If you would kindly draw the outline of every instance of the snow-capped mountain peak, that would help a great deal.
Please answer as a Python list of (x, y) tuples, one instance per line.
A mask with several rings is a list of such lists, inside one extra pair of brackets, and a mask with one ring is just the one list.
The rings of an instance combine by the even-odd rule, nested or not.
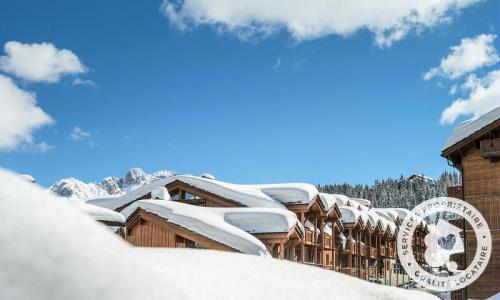
[(151, 174), (145, 172), (139, 168), (132, 168), (121, 178), (112, 176), (106, 177), (100, 182), (92, 182), (86, 183), (72, 177), (61, 179), (48, 188), (50, 191), (60, 196), (85, 201), (95, 198), (110, 196), (118, 196), (136, 189), (143, 185), (157, 180), (175, 175), (174, 172), (167, 170), (158, 171)]

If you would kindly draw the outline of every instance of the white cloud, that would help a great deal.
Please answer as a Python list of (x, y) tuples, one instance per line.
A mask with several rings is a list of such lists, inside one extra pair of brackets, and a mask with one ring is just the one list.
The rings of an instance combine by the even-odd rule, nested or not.
[(91, 133), (87, 131), (82, 130), (80, 127), (77, 126), (72, 129), (73, 130), (69, 133), (68, 137), (70, 140), (77, 141), (88, 139), (91, 137)]
[(483, 67), (492, 65), (498, 62), (500, 59), (495, 48), (494, 43), (496, 36), (491, 34), (482, 34), (472, 38), (465, 38), (461, 40), (460, 44), (450, 48), (450, 54), (446, 57), (442, 59), (440, 65), (437, 67), (432, 68), (424, 74), (424, 80), (429, 80), (436, 76), (452, 79), (456, 79)]
[(500, 70), (496, 70), (489, 73), (484, 78), (478, 78), (474, 75), (469, 76), (466, 82), (462, 85), (462, 89), (470, 92), (466, 99), (459, 98), (443, 111), (441, 118), (441, 124), (447, 124), (452, 123), (460, 116), (467, 116), (478, 117), (495, 108), (500, 106)]
[(34, 44), (25, 44), (15, 41), (9, 41), (4, 46), (5, 55), (0, 57), (0, 70), (26, 80), (36, 82), (44, 82), (51, 83), (58, 82), (62, 76), (67, 75), (85, 73), (87, 70), (76, 55), (72, 51), (65, 49), (58, 49), (53, 45), (49, 43)]
[(451, 86), (449, 93), (449, 95), (455, 95), (457, 92), (458, 88), (457, 84), (455, 84)]
[(281, 59), (278, 55), (276, 62), (273, 66), (273, 69), (278, 69), (280, 67), (281, 63)]
[(282, 29), (286, 30), (298, 41), (318, 38), (334, 34), (343, 36), (347, 36), (363, 29), (367, 29), (374, 33), (376, 43), (381, 47), (389, 46), (394, 42), (403, 38), (411, 31), (419, 31), (450, 21), (453, 15), (461, 10), (483, 0), (404, 0), (391, 1), (383, 0), (319, 0), (315, 1), (293, 0), (188, 0), (173, 1), (165, 0), (160, 9), (167, 17), (172, 25), (182, 30), (204, 25), (213, 26), (219, 31), (232, 33), (243, 39), (259, 36), (266, 37)]
[(34, 130), (43, 126), (53, 123), (51, 117), (44, 112), (36, 103), (35, 95), (21, 89), (15, 85), (11, 78), (0, 74), (0, 150), (12, 150), (18, 147), (28, 148), (32, 147), (49, 150), (41, 144), (37, 144), (33, 142), (32, 134)]
[(32, 142), (30, 143), (24, 143), (20, 145), (19, 149), (26, 152), (37, 153), (45, 153), (54, 149), (55, 147), (52, 145), (45, 143), (47, 142), (43, 142), (37, 143)]
[(95, 88), (97, 88), (97, 84), (94, 81), (86, 79), (75, 78), (73, 81), (72, 85), (77, 86), (89, 86)]

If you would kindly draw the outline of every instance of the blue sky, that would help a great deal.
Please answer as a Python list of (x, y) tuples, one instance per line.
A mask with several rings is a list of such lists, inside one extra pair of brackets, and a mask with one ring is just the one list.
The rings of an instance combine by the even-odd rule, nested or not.
[[(27, 44), (44, 42), (72, 51), (87, 68), (83, 74), (63, 76), (56, 84), (12, 77), (19, 88), (35, 93), (39, 107), (56, 122), (32, 131), (33, 140), (51, 145), (49, 152), (16, 149), (0, 152), (0, 165), (18, 172), (31, 174), (43, 185), (49, 185), (60, 178), (72, 176), (85, 181), (99, 180), (108, 175), (120, 176), (132, 167), (138, 166), (150, 172), (162, 169), (195, 174), (208, 172), (226, 181), (246, 183), (300, 181), (315, 183), (347, 182), (352, 183), (372, 183), (375, 179), (420, 173), (435, 177), (449, 168), (440, 151), (454, 125), (468, 116), (461, 114), (453, 124), (440, 125), (441, 114), (459, 95), (449, 95), (454, 81), (446, 78), (423, 79), (424, 74), (450, 52), (450, 47), (459, 44), (462, 39), (483, 34), (497, 35), (500, 16), (500, 4), (495, 1), (484, 1), (453, 13), (453, 21), (410, 32), (388, 47), (376, 46), (373, 32), (361, 29), (346, 36), (330, 34), (316, 38), (298, 39), (285, 28), (269, 36), (253, 36), (247, 41), (230, 31), (202, 24), (183, 30), (160, 11), (161, 1), (31, 1), (5, 1), (0, 12), (0, 46), (12, 40)], [(476, 71), (479, 77), (496, 68), (493, 64)], [(85, 134), (74, 140), (70, 135), (76, 126)], [(75, 78), (92, 81), (95, 85), (74, 85)], [(498, 38), (493, 43), (498, 49)]]

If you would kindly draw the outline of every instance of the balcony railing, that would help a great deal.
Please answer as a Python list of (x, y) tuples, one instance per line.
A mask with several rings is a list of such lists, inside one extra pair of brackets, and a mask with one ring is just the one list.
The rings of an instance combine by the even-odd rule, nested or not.
[(308, 229), (306, 229), (305, 232), (305, 243), (308, 244), (313, 244), (314, 240), (314, 232)]
[(367, 247), (363, 244), (361, 244), (360, 247), (360, 255), (363, 256), (367, 256)]
[(380, 256), (386, 256), (386, 247), (384, 246), (380, 246), (379, 249)]
[(346, 254), (357, 254), (356, 249), (356, 244), (355, 242), (347, 241), (345, 250)]
[(327, 248), (331, 248), (332, 239), (330, 235), (326, 235), (326, 234), (324, 235), (325, 239), (323, 242), (324, 247)]
[(377, 267), (369, 267), (369, 276), (372, 277), (378, 277), (377, 271)]
[(371, 258), (376, 258), (377, 256), (377, 248), (373, 247), (369, 247), (370, 257)]

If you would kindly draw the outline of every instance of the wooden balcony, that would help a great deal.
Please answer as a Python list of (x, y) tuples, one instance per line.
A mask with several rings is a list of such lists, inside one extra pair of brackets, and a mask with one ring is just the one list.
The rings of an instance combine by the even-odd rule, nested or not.
[(305, 229), (305, 236), (304, 234), (305, 240), (305, 244), (310, 244), (311, 246), (314, 242), (314, 232), (309, 229)]
[(369, 254), (370, 258), (377, 258), (377, 248), (373, 247), (369, 247)]
[(387, 251), (389, 254), (388, 256), (391, 258), (396, 258), (396, 254), (397, 250), (395, 249), (393, 249), (389, 247), (387, 247)]
[(369, 267), (369, 277), (378, 277), (377, 267)]
[(346, 244), (345, 253), (348, 254), (357, 254), (356, 248), (356, 244), (355, 242), (347, 241)]
[(360, 253), (358, 253), (362, 256), (367, 256), (367, 251), (368, 247), (363, 244), (361, 244), (360, 247)]
[(381, 256), (385, 257), (386, 255), (386, 247), (384, 246), (379, 246), (379, 250), (380, 256)]
[(324, 247), (327, 249), (331, 249), (332, 241), (332, 237), (329, 235), (325, 234), (325, 239), (323, 243)]

